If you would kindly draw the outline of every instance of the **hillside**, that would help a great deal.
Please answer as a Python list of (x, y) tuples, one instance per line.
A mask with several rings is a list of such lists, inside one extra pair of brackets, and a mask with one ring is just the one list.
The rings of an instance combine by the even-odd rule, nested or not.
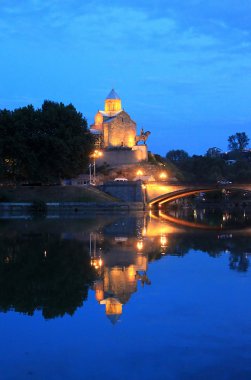
[(15, 187), (0, 187), (0, 202), (32, 202), (36, 201), (51, 202), (94, 202), (98, 203), (107, 202), (116, 202), (117, 200), (109, 195), (95, 188), (91, 187), (65, 186), (19, 186)]

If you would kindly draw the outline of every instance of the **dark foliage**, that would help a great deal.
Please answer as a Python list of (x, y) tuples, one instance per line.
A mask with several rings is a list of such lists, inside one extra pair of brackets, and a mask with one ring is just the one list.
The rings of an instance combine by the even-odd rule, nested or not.
[(37, 310), (42, 310), (42, 313), (45, 318), (52, 318), (66, 314), (72, 315), (78, 307), (82, 306), (83, 302), (87, 297), (89, 287), (92, 283), (95, 276), (90, 263), (89, 255), (83, 248), (83, 243), (72, 240), (62, 240), (56, 235), (50, 235), (36, 234), (38, 235), (17, 236), (2, 238), (0, 240), (1, 253), (0, 256), (0, 311), (7, 311), (13, 309), (16, 311), (31, 315)]
[(237, 182), (241, 182), (245, 183), (250, 181), (251, 173), (251, 162), (247, 160), (237, 161), (233, 164), (229, 165), (227, 161), (220, 157), (198, 156), (195, 155), (182, 160), (175, 163), (176, 167), (181, 171), (186, 182), (193, 182), (214, 183), (222, 179), (227, 179), (231, 181)]
[(93, 142), (91, 134), (88, 132), (86, 119), (82, 117), (81, 113), (77, 112), (73, 105), (65, 105), (61, 103), (45, 101), (40, 109), (35, 110), (31, 105), (11, 111), (5, 110), (0, 110), (0, 178), (15, 182), (40, 182), (45, 183), (58, 182), (62, 178), (72, 178), (85, 171), (90, 153), (93, 148)]
[(180, 150), (171, 150), (166, 154), (166, 158), (171, 161), (175, 163), (180, 162), (181, 162), (188, 159), (189, 156), (187, 152), (179, 149)]
[(249, 138), (245, 132), (237, 132), (236, 134), (232, 135), (228, 138), (228, 146), (230, 150), (237, 150), (241, 151), (248, 147), (249, 142)]

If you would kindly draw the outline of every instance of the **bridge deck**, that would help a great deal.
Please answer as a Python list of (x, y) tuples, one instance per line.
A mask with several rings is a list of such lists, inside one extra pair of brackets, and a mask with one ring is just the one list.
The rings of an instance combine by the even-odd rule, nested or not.
[(220, 185), (205, 185), (201, 184), (191, 185), (180, 184), (174, 185), (159, 183), (155, 183), (153, 184), (147, 184), (146, 189), (147, 201), (150, 206), (157, 204), (162, 204), (173, 201), (177, 199), (196, 194), (205, 192), (210, 192), (219, 191), (224, 189), (229, 190), (240, 191), (244, 191), (251, 192), (251, 184), (229, 184), (224, 186)]

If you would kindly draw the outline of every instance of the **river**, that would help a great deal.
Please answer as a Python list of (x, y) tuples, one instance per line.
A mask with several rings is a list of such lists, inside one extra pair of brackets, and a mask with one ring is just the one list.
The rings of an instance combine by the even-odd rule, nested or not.
[(251, 379), (251, 267), (251, 217), (244, 212), (235, 214), (230, 212), (185, 210), (166, 214), (161, 212), (130, 214), (94, 214), (63, 217), (52, 216), (41, 218), (0, 218), (0, 298), (1, 368), (0, 379), (7, 380), (40, 379), (110, 379)]

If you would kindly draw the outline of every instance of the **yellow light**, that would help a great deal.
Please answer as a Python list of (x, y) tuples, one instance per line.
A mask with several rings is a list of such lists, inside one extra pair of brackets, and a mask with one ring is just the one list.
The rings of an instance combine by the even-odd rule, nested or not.
[(140, 252), (143, 248), (143, 242), (142, 241), (138, 241), (137, 244), (137, 248)]
[(160, 179), (163, 180), (167, 179), (167, 173), (165, 172), (161, 172), (159, 176)]
[(143, 175), (143, 171), (142, 170), (138, 170), (136, 174), (139, 176)]
[(160, 243), (162, 247), (167, 246), (167, 240), (166, 236), (161, 236), (160, 239)]
[(91, 157), (96, 158), (101, 157), (103, 154), (103, 152), (98, 150), (95, 150), (91, 156)]
[(146, 185), (143, 184), (142, 187), (142, 189), (146, 189)]
[(122, 314), (122, 304), (118, 301), (116, 299), (108, 298), (105, 303), (106, 305), (106, 314), (108, 315), (112, 315), (116, 314), (118, 315)]
[(102, 267), (103, 263), (102, 259), (101, 258), (97, 259), (97, 257), (95, 260), (95, 258), (91, 260), (91, 266), (92, 266), (96, 269), (98, 269)]
[(115, 112), (115, 113), (122, 110), (121, 100), (119, 99), (106, 99), (105, 102), (105, 112)]
[(133, 265), (130, 265), (128, 269), (128, 273), (129, 281), (135, 280), (135, 277), (136, 273), (135, 269)]
[(142, 250), (144, 246), (143, 241), (141, 240), (137, 242), (137, 248), (139, 251), (143, 251)]

